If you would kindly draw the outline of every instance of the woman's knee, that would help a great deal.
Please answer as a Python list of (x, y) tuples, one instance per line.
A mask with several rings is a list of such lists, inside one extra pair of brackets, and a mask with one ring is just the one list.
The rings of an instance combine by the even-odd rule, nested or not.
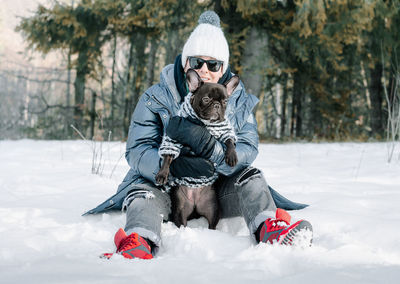
[(161, 214), (164, 219), (168, 218), (171, 208), (171, 203), (170, 199), (169, 194), (165, 192), (161, 192), (160, 190), (155, 188), (154, 190), (145, 189), (147, 190), (134, 191), (128, 194), (125, 199), (123, 205), (123, 210), (126, 210), (140, 212), (152, 212), (157, 214)]
[(239, 187), (240, 188), (246, 186), (250, 186), (256, 190), (266, 190), (268, 189), (268, 185), (266, 181), (262, 172), (258, 168), (248, 167), (240, 172), (237, 176), (235, 182), (235, 187)]

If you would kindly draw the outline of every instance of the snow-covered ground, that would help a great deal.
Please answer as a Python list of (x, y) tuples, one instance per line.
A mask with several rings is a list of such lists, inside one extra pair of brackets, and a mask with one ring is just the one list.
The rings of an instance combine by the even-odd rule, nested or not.
[(177, 228), (171, 223), (163, 224), (162, 231), (163, 244), (154, 260), (127, 260), (118, 255), (109, 260), (99, 258), (100, 253), (114, 251), (113, 237), (118, 228), (124, 226), (125, 215), (118, 213), (84, 217), (80, 215), (113, 194), (128, 168), (124, 158), (118, 161), (124, 151), (124, 143), (103, 143), (102, 175), (91, 175), (92, 153), (90, 143), (82, 141), (0, 141), (0, 283), (7, 283), (230, 283), (399, 283), (400, 272), (400, 163), (397, 159), (388, 165), (386, 143), (348, 143), (260, 145), (260, 153), (254, 165), (262, 169), (270, 185), (288, 198), (312, 205), (304, 210), (291, 212), (293, 218), (304, 218), (310, 221), (315, 229), (313, 247), (304, 249), (275, 245), (255, 244), (242, 218), (220, 220), (217, 231), (208, 230), (204, 219), (191, 221), (188, 228)]

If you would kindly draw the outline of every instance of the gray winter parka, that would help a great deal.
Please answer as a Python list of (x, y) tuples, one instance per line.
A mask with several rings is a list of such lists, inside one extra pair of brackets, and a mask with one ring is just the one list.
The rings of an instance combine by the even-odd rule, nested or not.
[[(117, 193), (95, 208), (88, 211), (83, 215), (100, 213), (112, 210), (121, 210), (123, 201), (126, 195), (133, 190), (141, 190), (155, 187), (155, 176), (161, 167), (161, 160), (158, 151), (165, 130), (171, 117), (176, 116), (180, 106), (181, 98), (176, 87), (174, 77), (174, 65), (170, 64), (163, 69), (160, 78), (160, 83), (152, 86), (141, 96), (132, 116), (126, 148), (125, 156), (130, 168), (122, 183), (118, 186)], [(252, 112), (258, 100), (255, 96), (246, 93), (242, 83), (240, 83), (229, 99), (227, 106), (226, 114), (235, 130), (237, 136), (236, 149), (239, 161), (235, 167), (228, 166), (224, 160), (224, 149), (221, 143), (217, 142), (210, 160), (218, 173), (228, 176), (252, 164), (258, 153), (258, 137), (256, 121)], [(277, 204), (281, 203), (281, 208), (292, 209), (299, 209), (305, 206), (289, 201), (271, 188), (272, 195)]]

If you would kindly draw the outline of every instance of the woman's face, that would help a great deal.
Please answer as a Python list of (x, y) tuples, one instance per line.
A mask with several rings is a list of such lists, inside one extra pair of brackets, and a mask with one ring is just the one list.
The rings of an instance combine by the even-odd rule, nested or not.
[[(217, 72), (213, 72), (209, 71), (206, 63), (204, 63), (200, 69), (194, 69), (198, 74), (204, 82), (217, 83), (220, 78), (222, 77), (223, 73), (222, 74), (223, 66), (221, 66), (219, 70)], [(215, 60), (215, 58), (206, 56), (197, 56), (195, 57), (201, 58), (205, 60)], [(190, 70), (189, 60), (187, 60), (185, 65), (184, 72), (186, 73), (189, 68)]]

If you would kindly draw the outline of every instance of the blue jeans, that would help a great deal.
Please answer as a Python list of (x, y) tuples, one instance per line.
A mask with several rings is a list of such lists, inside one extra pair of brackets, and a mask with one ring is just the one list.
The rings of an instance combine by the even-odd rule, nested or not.
[[(232, 176), (227, 177), (221, 176), (216, 182), (215, 186), (221, 212), (221, 218), (225, 218), (242, 216), (244, 219), (251, 233), (255, 232), (260, 224), (268, 218), (275, 217), (276, 206), (266, 181), (261, 171), (255, 168), (249, 167)], [(162, 191), (156, 188), (147, 188), (142, 191), (137, 191), (126, 197), (126, 223), (125, 230), (128, 234), (135, 232), (151, 241), (158, 247), (161, 242), (161, 225), (163, 221), (168, 221), (171, 211), (171, 203), (169, 194)]]

